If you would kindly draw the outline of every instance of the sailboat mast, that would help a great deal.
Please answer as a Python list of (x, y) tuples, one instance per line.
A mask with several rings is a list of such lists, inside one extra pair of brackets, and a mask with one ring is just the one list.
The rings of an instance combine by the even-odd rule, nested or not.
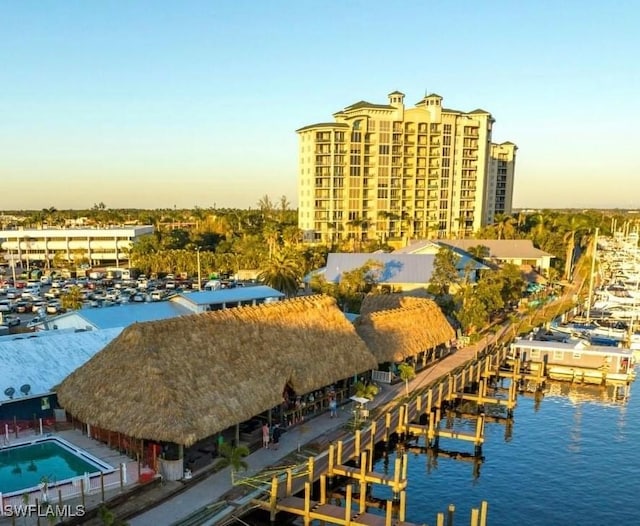
[(595, 228), (595, 234), (593, 240), (592, 257), (590, 274), (589, 283), (589, 287), (587, 304), (586, 319), (587, 323), (591, 322), (590, 321), (590, 314), (593, 290), (596, 257), (599, 228)]

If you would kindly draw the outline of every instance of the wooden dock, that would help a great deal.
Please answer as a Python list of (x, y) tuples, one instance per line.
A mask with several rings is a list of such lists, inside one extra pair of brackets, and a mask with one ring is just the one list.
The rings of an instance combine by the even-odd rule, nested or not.
[[(363, 429), (356, 429), (352, 435), (329, 445), (328, 451), (309, 459), (309, 468), (302, 476), (295, 476), (290, 472), (283, 478), (274, 476), (267, 499), (255, 501), (259, 506), (270, 511), (272, 522), (276, 522), (277, 513), (283, 511), (302, 517), (306, 526), (316, 519), (327, 524), (361, 526), (413, 526), (405, 521), (407, 473), (406, 455), (396, 460), (392, 476), (373, 472), (374, 449), (377, 443), (389, 441), (393, 434), (423, 436), (427, 438), (427, 446), (438, 443), (439, 438), (455, 439), (474, 444), (474, 454), (460, 453), (463, 458), (479, 459), (484, 438), (484, 405), (506, 406), (508, 422), (516, 404), (518, 383), (525, 375), (517, 362), (507, 370), (501, 367), (507, 358), (508, 346), (497, 343), (504, 334), (500, 334), (478, 346), (458, 351), (437, 363), (415, 384), (412, 396), (403, 403), (397, 405), (397, 400), (377, 412)], [(441, 426), (443, 406), (449, 407), (466, 400), (478, 407), (475, 432), (465, 432)], [(367, 513), (366, 489), (368, 484), (384, 484), (391, 488), (397, 500), (387, 502), (384, 516)], [(344, 476), (359, 488), (358, 498), (354, 500), (352, 483), (346, 485), (345, 507), (332, 504), (327, 499), (327, 477)], [(510, 379), (507, 398), (488, 396), (488, 384), (500, 378)], [(480, 510), (474, 510), (477, 524), (486, 524), (486, 502)], [(319, 480), (320, 498), (312, 499), (311, 485)], [(444, 524), (444, 513), (437, 516), (437, 524)], [(426, 419), (426, 424), (415, 423)]]

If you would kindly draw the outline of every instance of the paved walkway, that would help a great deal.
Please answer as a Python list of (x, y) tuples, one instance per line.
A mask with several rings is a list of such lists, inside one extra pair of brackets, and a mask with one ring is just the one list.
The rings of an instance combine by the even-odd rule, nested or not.
[[(230, 468), (225, 468), (156, 507), (127, 521), (132, 526), (156, 526), (160, 524), (170, 524), (184, 518), (204, 506), (220, 499), (232, 489)], [(297, 426), (281, 435), (279, 450), (267, 449), (257, 450), (246, 459), (249, 465), (249, 470), (240, 474), (241, 477), (254, 475), (275, 464), (288, 455), (296, 451), (303, 445), (333, 433), (345, 425), (352, 416), (353, 404), (347, 403), (339, 408), (337, 417), (331, 419), (328, 412), (314, 418), (307, 423)], [(379, 394), (369, 405), (372, 409), (404, 394), (404, 384), (400, 383), (395, 385), (385, 385)], [(421, 374), (429, 373), (428, 369)]]

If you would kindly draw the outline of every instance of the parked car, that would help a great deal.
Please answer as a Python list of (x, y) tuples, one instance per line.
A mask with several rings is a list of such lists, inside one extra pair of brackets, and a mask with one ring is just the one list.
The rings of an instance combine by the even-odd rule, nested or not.
[(4, 315), (3, 318), (3, 324), (8, 326), (11, 327), (20, 325), (21, 321), (19, 317), (14, 315)]

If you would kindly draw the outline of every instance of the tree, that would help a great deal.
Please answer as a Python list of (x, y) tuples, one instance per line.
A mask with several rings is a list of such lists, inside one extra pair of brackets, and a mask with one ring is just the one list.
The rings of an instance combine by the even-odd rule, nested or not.
[(416, 374), (414, 366), (406, 362), (404, 362), (398, 366), (399, 375), (401, 380), (405, 382), (405, 386), (406, 396), (409, 397), (409, 391), (408, 384), (409, 386), (409, 381), (415, 378)]
[(376, 395), (378, 394), (379, 390), (378, 386), (370, 383), (365, 383), (360, 381), (355, 384), (355, 392), (354, 394), (356, 397), (365, 398), (369, 400), (373, 400)]
[(83, 299), (81, 288), (73, 286), (68, 291), (61, 294), (60, 297), (61, 304), (64, 309), (71, 310), (78, 310), (82, 307)]
[(218, 463), (219, 467), (224, 468), (230, 466), (231, 468), (231, 477), (233, 482), (234, 473), (241, 471), (246, 471), (248, 468), (248, 463), (243, 459), (250, 454), (250, 450), (245, 446), (240, 446), (234, 447), (225, 442), (220, 445), (219, 452), (222, 458)]
[(457, 261), (456, 256), (452, 250), (446, 247), (441, 247), (435, 257), (433, 265), (433, 269), (428, 288), (429, 292), (437, 296), (443, 297), (449, 295), (452, 286), (460, 283), (460, 277), (456, 267)]
[(301, 267), (298, 261), (289, 254), (283, 253), (277, 253), (269, 260), (267, 264), (258, 276), (258, 279), (268, 285), (282, 292), (288, 297), (295, 296), (297, 293), (301, 279)]

